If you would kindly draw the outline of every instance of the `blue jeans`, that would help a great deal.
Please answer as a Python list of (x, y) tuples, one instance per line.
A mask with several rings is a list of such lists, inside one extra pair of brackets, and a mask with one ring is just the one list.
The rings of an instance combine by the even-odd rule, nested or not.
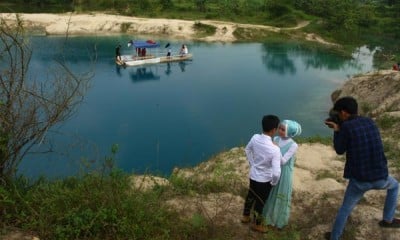
[(350, 179), (345, 193), (342, 205), (337, 214), (336, 218), (331, 234), (331, 240), (338, 240), (342, 234), (347, 220), (353, 209), (365, 193), (366, 191), (374, 189), (387, 190), (386, 198), (383, 211), (383, 220), (391, 222), (394, 216), (397, 204), (398, 193), (398, 189), (399, 185), (397, 180), (390, 176), (386, 179), (369, 182), (364, 182), (358, 181), (354, 179)]

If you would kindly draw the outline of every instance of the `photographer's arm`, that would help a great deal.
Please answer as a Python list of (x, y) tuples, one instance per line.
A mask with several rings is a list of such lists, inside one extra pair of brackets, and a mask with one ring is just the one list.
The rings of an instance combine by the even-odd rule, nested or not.
[(332, 121), (325, 121), (325, 124), (330, 128), (331, 128), (336, 132), (340, 130), (340, 126), (336, 123)]
[(345, 139), (346, 139), (344, 131), (341, 131), (340, 127), (337, 123), (330, 121), (325, 121), (325, 123), (328, 127), (333, 129), (334, 130), (333, 145), (335, 146), (333, 146), (336, 152), (336, 153), (340, 155), (345, 153), (346, 151)]
[(346, 138), (347, 140), (346, 134), (346, 130), (347, 129), (343, 128), (339, 131), (335, 131), (334, 134), (333, 140), (334, 148), (336, 152), (336, 153), (340, 155), (345, 153), (346, 151)]

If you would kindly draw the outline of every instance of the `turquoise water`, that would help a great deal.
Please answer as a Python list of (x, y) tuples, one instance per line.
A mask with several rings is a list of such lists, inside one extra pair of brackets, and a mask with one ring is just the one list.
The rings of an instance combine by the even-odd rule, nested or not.
[(131, 54), (133, 50), (127, 48), (128, 36), (110, 36), (106, 37), (71, 37), (65, 43), (65, 37), (36, 37), (32, 39), (34, 53), (31, 63), (31, 74), (35, 75), (47, 73), (56, 58), (64, 57), (73, 71), (82, 72), (93, 70), (95, 74), (85, 100), (74, 117), (61, 126), (57, 126), (50, 135), (54, 152), (46, 155), (29, 155), (23, 160), (19, 172), (32, 177), (43, 175), (54, 177), (75, 174), (88, 165), (92, 167), (109, 155), (112, 144), (118, 144), (119, 150), (115, 157), (117, 166), (130, 174), (148, 172), (168, 175), (174, 167), (191, 167), (220, 152), (238, 146), (245, 145), (253, 134), (260, 131), (260, 120), (264, 114), (276, 114), (282, 119), (295, 119), (302, 125), (304, 137), (317, 135), (326, 136), (332, 134), (323, 123), (330, 105), (330, 94), (354, 74), (370, 71), (372, 67), (372, 55), (366, 48), (354, 55), (355, 59), (346, 59), (328, 52), (303, 48), (295, 44), (223, 43), (184, 42), (169, 40), (161, 40), (161, 47), (170, 42), (173, 51), (178, 51), (183, 42), (194, 56), (192, 61), (176, 63), (150, 65), (139, 67), (119, 68), (114, 63), (114, 49), (117, 43), (123, 43), (122, 54)]

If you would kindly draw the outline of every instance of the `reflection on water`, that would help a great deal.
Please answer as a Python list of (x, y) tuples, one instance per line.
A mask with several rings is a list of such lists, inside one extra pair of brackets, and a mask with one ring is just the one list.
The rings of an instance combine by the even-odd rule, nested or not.
[(123, 77), (125, 73), (128, 73), (131, 80), (134, 83), (153, 80), (161, 80), (163, 73), (166, 76), (171, 76), (175, 73), (184, 73), (189, 62), (185, 61), (179, 62), (172, 62), (156, 64), (138, 66), (130, 67), (125, 67), (116, 65), (116, 75), (119, 77)]
[(122, 75), (121, 72), (121, 68), (125, 68), (124, 67), (117, 64), (115, 64), (116, 68), (116, 72), (119, 77), (123, 76)]
[(134, 67), (134, 68), (129, 70), (130, 77), (133, 82), (137, 82), (151, 80), (160, 80), (160, 75), (159, 75), (156, 73), (154, 73), (151, 67), (147, 67), (145, 66), (143, 67)]
[(188, 63), (187, 61), (182, 61), (177, 63), (175, 62), (171, 63), (169, 62), (165, 64), (166, 68), (164, 72), (167, 76), (172, 74), (173, 72), (174, 66), (175, 68), (177, 64), (178, 65), (181, 72), (185, 72), (185, 69)]
[(179, 66), (182, 72), (184, 72), (185, 71), (186, 63), (185, 61), (181, 61), (180, 63), (179, 61)]
[(292, 75), (296, 73), (296, 69), (293, 62), (293, 58), (290, 58), (289, 54), (293, 53), (297, 49), (291, 47), (286, 44), (275, 44), (271, 47), (270, 44), (263, 44), (263, 51), (262, 60), (268, 70), (270, 70), (282, 74), (290, 73)]
[(167, 65), (167, 69), (166, 67), (165, 73), (166, 75), (170, 75), (172, 72), (171, 67), (171, 63), (168, 62)]
[[(347, 58), (331, 53), (327, 52), (323, 49), (313, 48), (292, 43), (293, 44), (283, 43), (265, 43), (263, 46), (263, 51), (262, 60), (264, 64), (269, 71), (276, 72), (280, 74), (289, 74), (293, 75), (297, 73), (295, 59), (301, 58), (306, 69), (320, 69), (339, 70), (345, 67), (349, 67), (360, 70), (364, 67), (359, 60), (353, 62), (351, 57)], [(372, 61), (370, 57), (368, 61)]]

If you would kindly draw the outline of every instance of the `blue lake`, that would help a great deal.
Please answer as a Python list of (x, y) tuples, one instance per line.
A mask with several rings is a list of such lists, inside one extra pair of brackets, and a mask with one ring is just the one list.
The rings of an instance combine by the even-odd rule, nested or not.
[[(296, 44), (224, 43), (184, 42), (194, 56), (193, 61), (123, 68), (117, 67), (114, 62), (114, 49), (117, 43), (122, 43), (122, 54), (134, 53), (125, 45), (131, 39), (125, 35), (101, 37), (70, 37), (66, 43), (64, 37), (32, 37), (33, 54), (30, 71), (33, 76), (45, 75), (56, 58), (64, 57), (72, 70), (78, 72), (93, 70), (95, 74), (85, 100), (71, 120), (55, 128), (49, 136), (52, 140), (54, 153), (44, 155), (28, 155), (20, 165), (19, 173), (32, 177), (42, 176), (59, 177), (75, 174), (85, 168), (83, 162), (93, 166), (111, 154), (111, 146), (118, 143), (119, 151), (115, 157), (117, 166), (130, 174), (148, 172), (169, 175), (174, 167), (190, 167), (233, 147), (245, 145), (253, 134), (261, 131), (260, 122), (264, 114), (276, 114), (282, 119), (295, 119), (302, 125), (304, 137), (317, 135), (327, 136), (332, 133), (323, 123), (331, 106), (330, 95), (352, 75), (373, 70), (371, 52), (361, 48), (352, 59), (347, 59), (329, 52), (306, 48)], [(170, 43), (173, 51), (177, 51), (183, 42), (171, 40), (161, 40), (161, 46)]]

